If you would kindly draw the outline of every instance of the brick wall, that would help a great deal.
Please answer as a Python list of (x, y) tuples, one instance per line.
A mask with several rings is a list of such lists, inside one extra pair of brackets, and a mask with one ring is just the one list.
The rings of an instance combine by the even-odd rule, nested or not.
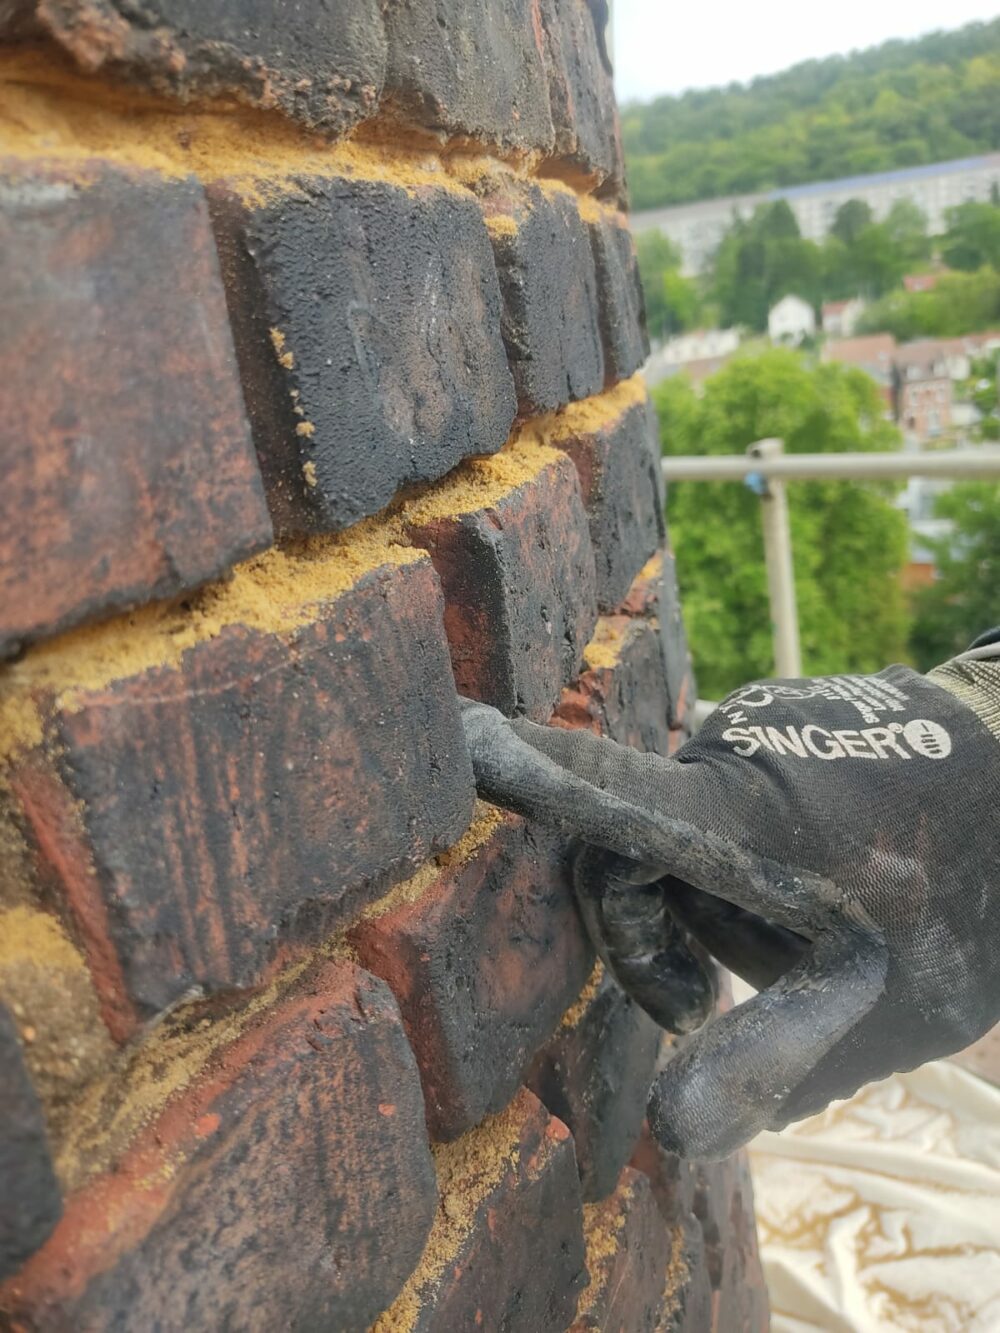
[(597, 0), (352, 0), (267, 6), (244, 0), (7, 0), (0, 15), (0, 934), (0, 1325), (17, 1330), (365, 1329), (757, 1329), (765, 1321), (745, 1166), (682, 1167), (641, 1136), (644, 1101), (661, 1035), (600, 972), (576, 914), (562, 846), (543, 830), (477, 801), (459, 724), (458, 693), (665, 752), (680, 743), (692, 694), (658, 486), (656, 431), (639, 370), (646, 346), (609, 71)]

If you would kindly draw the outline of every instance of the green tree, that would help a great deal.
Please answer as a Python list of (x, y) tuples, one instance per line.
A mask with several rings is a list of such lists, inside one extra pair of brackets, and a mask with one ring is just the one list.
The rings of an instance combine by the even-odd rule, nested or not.
[(944, 275), (932, 291), (914, 293), (903, 291), (894, 291), (867, 310), (859, 324), (861, 332), (890, 332), (902, 341), (923, 337), (956, 337), (967, 333), (987, 330), (1000, 324), (1000, 274), (992, 268), (984, 268), (976, 273), (956, 273)]
[[(909, 621), (898, 576), (907, 557), (907, 525), (904, 515), (892, 506), (889, 488), (839, 483), (797, 483), (789, 489), (797, 596), (805, 667), (808, 672), (872, 671), (904, 655)], [(813, 366), (802, 354), (780, 348), (738, 357), (705, 383), (700, 397), (682, 377), (666, 381), (654, 390), (664, 452), (671, 454), (737, 454), (758, 438), (780, 436), (791, 453), (898, 448), (898, 433), (884, 420), (876, 386), (865, 374), (836, 364)], [(668, 510), (688, 628), (700, 684), (705, 697), (717, 698), (746, 680), (774, 672), (758, 500), (746, 487), (733, 483), (676, 483), (670, 490)]]
[(736, 219), (719, 247), (709, 281), (709, 291), (719, 310), (724, 325), (741, 325), (759, 332), (766, 329), (769, 310), (781, 297), (793, 292), (816, 304), (821, 297), (823, 282), (823, 257), (819, 247), (801, 237), (795, 215), (785, 200), (759, 206), (749, 220)]
[(883, 224), (894, 250), (899, 256), (905, 272), (929, 261), (932, 248), (926, 216), (918, 206), (909, 200), (901, 199), (893, 204)]
[(935, 507), (936, 515), (953, 523), (952, 536), (931, 542), (939, 575), (934, 583), (917, 594), (914, 607), (915, 617), (911, 640), (913, 656), (924, 671), (964, 650), (976, 635), (1000, 623), (1000, 482), (969, 482), (957, 484), (939, 496)]
[(952, 268), (972, 272), (987, 266), (1000, 270), (1000, 209), (993, 204), (969, 202), (948, 211), (948, 228), (942, 242), (942, 253), (946, 263)]
[(694, 280), (684, 277), (680, 271), (681, 259), (680, 253), (668, 237), (655, 230), (646, 232), (639, 236), (636, 243), (639, 266), (644, 290), (648, 325), (652, 337), (663, 338), (696, 326), (701, 312), (701, 300), (697, 284)]
[(870, 227), (874, 221), (873, 211), (867, 203), (858, 199), (849, 199), (839, 207), (829, 232), (849, 248), (854, 246), (865, 229)]

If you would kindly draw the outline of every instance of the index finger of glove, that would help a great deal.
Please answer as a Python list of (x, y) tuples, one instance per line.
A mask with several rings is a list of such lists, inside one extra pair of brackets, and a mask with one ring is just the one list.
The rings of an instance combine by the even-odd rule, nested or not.
[[(491, 800), (559, 831), (644, 864), (661, 866), (676, 878), (788, 928), (810, 935), (820, 929), (839, 904), (839, 895), (829, 881), (813, 873), (788, 867), (755, 853), (711, 830), (712, 812), (725, 807), (727, 772), (721, 765), (680, 763), (614, 746), (604, 760), (590, 759), (578, 765), (593, 778), (603, 762), (605, 786), (598, 786), (552, 756), (566, 757), (586, 733), (559, 732), (519, 722), (516, 727), (493, 708), (468, 702), (463, 705), (463, 720), (479, 793)], [(584, 748), (596, 757), (601, 738), (591, 737)], [(656, 762), (637, 766), (636, 759)]]

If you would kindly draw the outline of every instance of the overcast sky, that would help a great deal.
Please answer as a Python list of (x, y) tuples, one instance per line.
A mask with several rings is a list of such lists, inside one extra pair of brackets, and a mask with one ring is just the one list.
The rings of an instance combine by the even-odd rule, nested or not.
[(824, 4), (803, 0), (657, 0), (612, 0), (617, 88), (620, 101), (750, 79), (756, 75), (775, 72), (799, 61), (872, 45), (892, 37), (912, 37), (944, 27), (953, 28), (973, 20), (996, 18), (1000, 9), (1000, 0), (877, 0), (828, 0)]

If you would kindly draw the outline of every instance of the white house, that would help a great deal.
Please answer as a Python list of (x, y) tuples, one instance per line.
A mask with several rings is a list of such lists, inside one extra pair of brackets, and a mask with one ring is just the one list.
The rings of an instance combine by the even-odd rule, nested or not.
[(816, 331), (816, 319), (814, 310), (811, 304), (794, 294), (789, 294), (783, 298), (770, 310), (768, 320), (768, 333), (773, 344), (786, 343), (798, 345), (807, 337), (813, 336)]
[(844, 301), (828, 302), (822, 306), (822, 326), (824, 334), (836, 338), (852, 338), (856, 332), (859, 320), (866, 307), (866, 303), (858, 297)]
[(739, 348), (740, 336), (736, 328), (724, 329), (701, 329), (678, 335), (664, 343), (657, 355), (664, 366), (679, 365), (731, 355)]

